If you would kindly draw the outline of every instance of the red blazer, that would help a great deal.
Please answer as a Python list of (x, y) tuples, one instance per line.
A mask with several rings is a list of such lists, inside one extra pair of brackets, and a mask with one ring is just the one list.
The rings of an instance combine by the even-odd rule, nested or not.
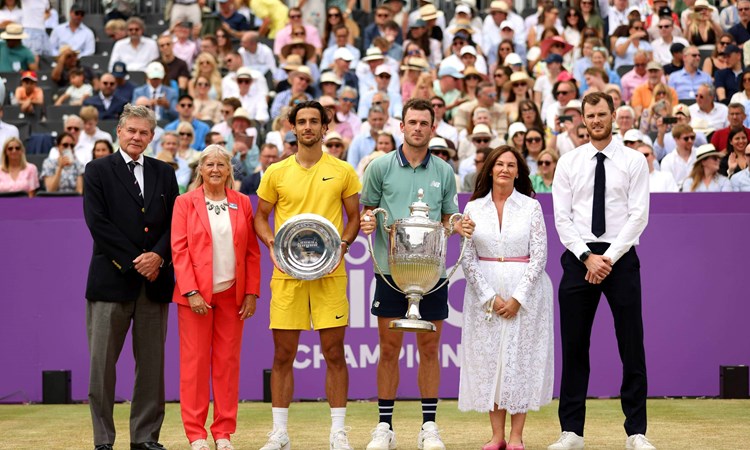
[[(213, 276), (213, 268), (212, 237), (207, 208), (205, 203), (203, 187), (177, 197), (174, 208), (171, 233), (172, 256), (176, 279), (172, 302), (190, 306), (184, 294), (197, 289), (208, 305), (212, 304)], [(260, 251), (253, 225), (253, 215), (252, 206), (248, 197), (236, 191), (227, 189), (227, 201), (232, 207), (228, 208), (234, 239), (234, 250), (236, 258), (236, 305), (241, 305), (246, 294), (260, 294)]]

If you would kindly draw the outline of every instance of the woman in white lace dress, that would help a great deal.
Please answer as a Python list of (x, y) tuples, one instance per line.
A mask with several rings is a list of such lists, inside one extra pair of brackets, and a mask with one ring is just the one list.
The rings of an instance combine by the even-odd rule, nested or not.
[[(489, 413), (493, 436), (482, 450), (523, 450), (522, 434), (527, 410), (536, 410), (551, 401), (554, 375), (552, 288), (550, 279), (544, 271), (547, 257), (546, 229), (540, 203), (534, 199), (527, 166), (523, 157), (509, 146), (501, 146), (490, 153), (477, 181), (477, 187), (465, 211), (477, 224), (462, 263), (467, 283), (463, 311), (461, 372), (459, 394), (459, 408), (464, 411), (473, 410)], [(508, 412), (511, 416), (511, 428), (507, 443), (505, 439), (505, 423)]]

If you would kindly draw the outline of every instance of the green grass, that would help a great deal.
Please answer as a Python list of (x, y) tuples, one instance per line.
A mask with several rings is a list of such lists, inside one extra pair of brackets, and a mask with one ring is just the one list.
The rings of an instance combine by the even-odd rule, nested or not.
[[(702, 399), (649, 399), (649, 437), (659, 450), (672, 449), (688, 449), (745, 450), (750, 448), (750, 401)], [(93, 449), (89, 410), (87, 405), (0, 405), (0, 449), (54, 449)], [(478, 449), (490, 437), (487, 414), (458, 412), (455, 401), (441, 401), (438, 411), (438, 423), (448, 449)], [(618, 400), (589, 400), (586, 430), (586, 449), (623, 449), (624, 445), (623, 417)], [(289, 426), (294, 449), (329, 449), (327, 444), (330, 422), (327, 404), (314, 402), (293, 403), (290, 411)], [(266, 434), (271, 428), (270, 404), (254, 403), (240, 404), (237, 432), (232, 439), (238, 450), (259, 449), (265, 442)], [(556, 401), (537, 412), (530, 413), (525, 432), (527, 450), (543, 449), (559, 435)], [(373, 402), (350, 402), (348, 408), (347, 425), (351, 426), (350, 441), (355, 449), (364, 449), (377, 419), (377, 405)], [(421, 420), (419, 401), (396, 402), (394, 421), (400, 449), (414, 449)], [(168, 404), (161, 441), (169, 450), (190, 449), (181, 424), (179, 404)], [(115, 409), (115, 419), (119, 435), (115, 450), (129, 450), (128, 427), (129, 404), (118, 404)]]

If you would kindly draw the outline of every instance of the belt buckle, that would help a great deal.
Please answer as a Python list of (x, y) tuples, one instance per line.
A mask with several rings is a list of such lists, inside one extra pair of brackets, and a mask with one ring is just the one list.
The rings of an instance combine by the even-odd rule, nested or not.
[(500, 257), (499, 260), (500, 258), (500, 262), (504, 262), (504, 257)]

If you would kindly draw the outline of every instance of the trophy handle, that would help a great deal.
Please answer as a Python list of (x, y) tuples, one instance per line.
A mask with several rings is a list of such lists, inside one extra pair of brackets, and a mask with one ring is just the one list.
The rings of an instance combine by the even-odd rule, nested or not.
[[(371, 238), (372, 234), (367, 236), (368, 242), (368, 250), (373, 261), (376, 272), (387, 285), (396, 291), (406, 294), (406, 293), (391, 284), (384, 275), (374, 255), (373, 246)], [(383, 218), (383, 227), (386, 232), (390, 233), (391, 227), (387, 226), (386, 223), (388, 219), (388, 214), (386, 210), (382, 208), (375, 208), (372, 212), (375, 217), (378, 213), (382, 213), (384, 217)]]
[(377, 208), (373, 210), (372, 211), (373, 215), (377, 217), (377, 214), (382, 213), (384, 217), (383, 216), (383, 220), (382, 225), (386, 232), (390, 233), (390, 228), (387, 224), (388, 218), (388, 212), (383, 208)]
[[(467, 238), (462, 236), (461, 247), (460, 253), (458, 259), (455, 264), (453, 268), (442, 283), (428, 292), (424, 294), (425, 296), (434, 292), (438, 290), (448, 283), (450, 279), (456, 271), (460, 263), (463, 258), (465, 251)], [(450, 226), (450, 230), (446, 230), (449, 235), (452, 230), (456, 220), (461, 220), (464, 216), (460, 214), (455, 212), (450, 218), (449, 222)]]

